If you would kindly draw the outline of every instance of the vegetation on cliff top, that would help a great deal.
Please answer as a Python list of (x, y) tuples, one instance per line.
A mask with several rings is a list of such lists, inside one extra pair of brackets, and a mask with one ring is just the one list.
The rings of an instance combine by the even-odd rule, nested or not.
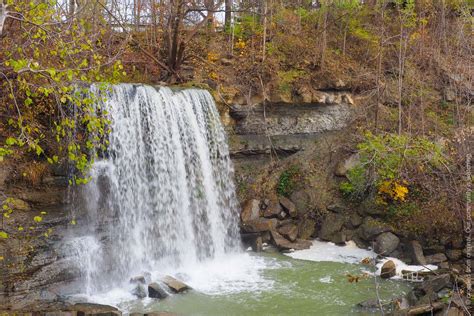
[[(107, 83), (124, 82), (206, 84), (213, 90), (218, 101), (227, 105), (242, 97), (250, 103), (254, 96), (265, 102), (302, 100), (314, 90), (346, 90), (358, 95), (362, 110), (358, 125), (361, 132), (357, 140), (363, 153), (363, 171), (359, 167), (352, 171), (343, 190), (352, 195), (371, 188), (380, 203), (395, 207), (395, 214), (419, 193), (427, 208), (458, 209), (462, 203), (463, 171), (471, 130), (472, 67), (466, 67), (472, 60), (470, 30), (472, 3), (460, 0), (440, 1), (357, 1), (353, 0), (325, 1), (282, 1), (250, 0), (238, 2), (229, 0), (193, 1), (131, 1), (132, 7), (104, 1), (21, 1), (1, 0), (0, 5), (0, 160), (17, 161), (15, 168), (33, 185), (44, 170), (36, 165), (56, 164), (67, 159), (72, 162), (78, 172), (73, 182), (84, 183), (80, 173), (85, 172), (94, 158), (89, 155), (92, 148), (102, 149), (107, 132), (107, 119), (95, 115), (94, 104), (100, 93), (86, 97), (80, 87), (94, 82)], [(286, 176), (282, 175), (280, 194), (287, 194)], [(435, 143), (445, 141), (441, 155)], [(5, 205), (8, 197), (2, 195), (0, 199)], [(459, 190), (451, 194), (456, 186)]]

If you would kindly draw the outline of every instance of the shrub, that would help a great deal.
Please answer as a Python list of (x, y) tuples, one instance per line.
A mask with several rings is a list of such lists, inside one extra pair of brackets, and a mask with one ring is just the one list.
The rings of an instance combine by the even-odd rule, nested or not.
[(279, 178), (277, 186), (277, 192), (279, 195), (288, 197), (294, 190), (297, 184), (297, 182), (301, 175), (299, 168), (296, 166), (291, 166), (286, 170), (282, 172)]

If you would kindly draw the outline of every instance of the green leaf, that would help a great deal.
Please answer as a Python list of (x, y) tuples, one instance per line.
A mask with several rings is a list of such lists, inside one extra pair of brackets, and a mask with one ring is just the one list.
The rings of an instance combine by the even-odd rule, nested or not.
[(34, 221), (38, 223), (42, 221), (43, 220), (41, 216), (35, 216), (33, 219)]
[(0, 231), (0, 239), (5, 239), (9, 238), (9, 236), (6, 232), (2, 231)]
[(9, 146), (11, 146), (17, 143), (17, 140), (15, 138), (11, 137), (10, 137), (6, 139), (6, 144)]

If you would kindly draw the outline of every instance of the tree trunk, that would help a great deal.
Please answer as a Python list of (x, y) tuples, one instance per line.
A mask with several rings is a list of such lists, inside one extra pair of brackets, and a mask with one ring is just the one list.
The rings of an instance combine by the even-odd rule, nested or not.
[(2, 35), (4, 24), (5, 21), (8, 13), (7, 8), (7, 4), (3, 3), (3, 0), (0, 5), (0, 36)]
[(225, 30), (230, 30), (232, 19), (232, 8), (233, 0), (225, 0)]

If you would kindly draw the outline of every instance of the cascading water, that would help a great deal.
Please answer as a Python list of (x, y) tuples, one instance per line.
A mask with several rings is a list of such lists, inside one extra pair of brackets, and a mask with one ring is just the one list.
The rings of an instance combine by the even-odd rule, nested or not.
[(92, 174), (92, 182), (83, 190), (95, 240), (101, 240), (102, 252), (94, 261), (86, 266), (94, 270), (85, 272), (91, 291), (104, 290), (128, 281), (130, 277), (148, 271), (165, 271), (171, 267), (191, 266), (211, 258), (217, 258), (238, 250), (240, 246), (237, 221), (237, 207), (233, 179), (233, 173), (224, 131), (213, 99), (207, 91), (194, 89), (175, 91), (165, 87), (155, 88), (148, 86), (123, 84), (112, 87), (101, 107), (107, 109), (111, 124), (107, 158), (95, 164)]

